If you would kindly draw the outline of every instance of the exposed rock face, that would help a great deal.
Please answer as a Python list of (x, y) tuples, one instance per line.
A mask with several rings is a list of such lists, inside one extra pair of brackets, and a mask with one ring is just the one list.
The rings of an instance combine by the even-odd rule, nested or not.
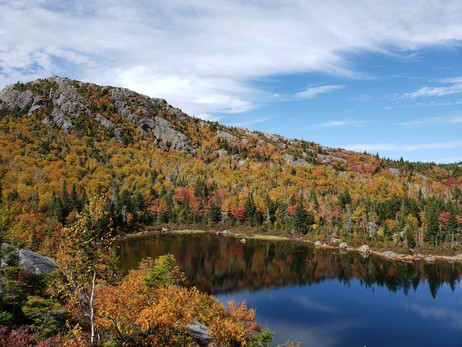
[(330, 155), (317, 154), (318, 157), (320, 162), (323, 163), (337, 162), (341, 162), (345, 163), (347, 162), (345, 159), (338, 157)]
[(217, 135), (224, 139), (225, 140), (229, 142), (233, 142), (237, 140), (237, 137), (231, 134), (224, 131), (218, 130), (217, 131)]
[[(35, 252), (23, 249), (10, 251), (16, 253), (19, 257), (19, 265), (23, 266), (26, 271), (32, 274), (41, 275), (46, 274), (51, 272), (59, 266), (51, 258), (47, 257)], [(5, 266), (7, 258), (10, 254), (9, 252), (1, 259), (0, 266), (1, 267)], [(2, 249), (8, 247), (8, 244), (2, 244)]]
[(39, 96), (35, 96), (31, 107), (28, 112), (28, 115), (31, 115), (37, 112), (43, 108), (47, 104), (45, 100), (41, 97)]
[[(112, 100), (114, 109), (122, 118), (136, 126), (142, 136), (154, 136), (164, 144), (158, 146), (166, 149), (171, 148), (191, 154), (196, 154), (196, 147), (186, 135), (174, 129), (173, 125), (167, 120), (156, 115), (157, 110), (162, 110), (163, 114), (182, 119), (186, 117), (180, 110), (169, 106), (164, 99), (149, 98), (124, 88), (100, 87), (91, 84), (87, 84), (60, 77), (50, 77), (50, 78), (25, 85), (10, 85), (0, 92), (0, 109), (18, 110), (29, 115), (34, 114), (46, 107), (50, 107), (46, 117), (41, 121), (47, 125), (54, 125), (69, 133), (75, 130), (79, 123), (80, 117), (91, 117), (99, 123), (102, 128), (113, 131), (114, 137), (121, 143), (125, 131), (104, 116), (95, 110), (95, 105), (81, 92), (89, 88), (99, 88), (98, 92), (102, 95), (108, 95)], [(47, 91), (36, 87), (42, 84), (48, 82)], [(229, 133), (229, 137), (236, 138)]]
[(177, 150), (183, 151), (187, 153), (194, 154), (196, 153), (196, 148), (188, 137), (182, 133), (178, 131), (174, 130), (171, 123), (164, 119), (159, 117), (155, 117), (153, 132), (154, 136), (158, 139), (169, 145)]
[(289, 154), (284, 154), (282, 157), (285, 162), (289, 164), (301, 164), (305, 165), (309, 164), (304, 160), (299, 158), (296, 159), (293, 155)]
[(29, 106), (33, 103), (34, 97), (33, 93), (28, 90), (22, 91), (16, 90), (14, 85), (9, 85), (3, 89), (0, 93), (0, 108), (13, 109), (17, 107), (22, 110)]

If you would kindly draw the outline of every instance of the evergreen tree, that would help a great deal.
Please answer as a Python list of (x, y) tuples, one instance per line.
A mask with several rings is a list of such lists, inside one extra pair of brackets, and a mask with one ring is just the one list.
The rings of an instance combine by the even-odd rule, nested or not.
[(245, 210), (245, 217), (246, 221), (251, 222), (253, 225), (255, 222), (254, 218), (255, 216), (256, 211), (256, 207), (255, 205), (251, 194), (248, 194), (247, 198), (244, 204)]
[(426, 242), (429, 242), (436, 246), (437, 244), (438, 246), (439, 230), (438, 215), (438, 211), (434, 204), (430, 204), (427, 208), (426, 215), (426, 220), (425, 239)]
[(349, 204), (351, 204), (352, 200), (348, 189), (346, 187), (340, 197), (339, 202), (340, 206), (343, 208), (344, 208)]
[(302, 201), (299, 201), (296, 208), (295, 213), (295, 230), (304, 234), (308, 233), (308, 229), (313, 223), (313, 219), (311, 215), (304, 207)]
[(214, 203), (216, 202), (212, 202), (210, 210), (210, 221), (215, 224), (216, 224), (220, 223), (222, 219), (222, 215), (221, 208)]

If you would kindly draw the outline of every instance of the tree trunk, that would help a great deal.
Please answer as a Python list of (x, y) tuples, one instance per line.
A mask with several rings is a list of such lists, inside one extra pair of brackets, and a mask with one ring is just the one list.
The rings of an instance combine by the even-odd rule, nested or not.
[(92, 286), (89, 304), (90, 312), (91, 333), (90, 341), (91, 345), (95, 345), (95, 326), (94, 307), (94, 296), (96, 281), (96, 271), (94, 271), (93, 274), (92, 282)]

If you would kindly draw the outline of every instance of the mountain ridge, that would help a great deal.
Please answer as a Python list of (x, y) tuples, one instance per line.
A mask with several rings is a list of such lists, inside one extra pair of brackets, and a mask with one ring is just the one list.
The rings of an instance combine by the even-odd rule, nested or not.
[[(76, 81), (61, 77), (50, 78), (7, 86), (0, 94), (1, 184), (6, 198), (26, 206), (36, 218), (49, 217), (63, 225), (72, 219), (72, 211), (78, 211), (78, 200), (97, 191), (112, 196), (113, 217), (117, 224), (127, 230), (139, 223), (210, 223), (257, 226), (269, 230), (283, 230), (328, 237), (342, 235), (347, 238), (371, 238), (423, 245), (426, 241), (435, 245), (454, 240), (459, 237), (462, 221), (460, 207), (460, 191), (462, 187), (462, 166), (458, 164), (446, 165), (390, 160), (367, 154), (325, 147), (314, 143), (236, 127), (231, 127), (189, 116), (163, 99), (151, 98), (124, 88), (103, 86)], [(11, 224), (19, 229), (21, 212), (17, 212)], [(65, 202), (71, 192), (75, 202), (67, 207)]]

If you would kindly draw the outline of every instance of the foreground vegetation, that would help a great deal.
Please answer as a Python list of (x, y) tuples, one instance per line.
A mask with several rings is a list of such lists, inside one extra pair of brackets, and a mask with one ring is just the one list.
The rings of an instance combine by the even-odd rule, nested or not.
[(107, 211), (108, 203), (104, 197), (96, 196), (91, 198), (81, 213), (77, 214), (74, 222), (62, 230), (57, 259), (62, 268), (50, 275), (38, 276), (25, 273), (17, 264), (17, 259), (11, 258), (0, 274), (6, 278), (0, 303), (0, 345), (15, 347), (24, 346), (165, 346), (197, 346), (198, 342), (191, 330), (190, 325), (195, 324), (207, 331), (211, 341), (221, 346), (270, 346), (272, 334), (268, 329), (262, 330), (256, 323), (255, 311), (246, 307), (245, 302), (238, 304), (232, 301), (225, 306), (209, 295), (189, 286), (184, 275), (176, 265), (172, 254), (153, 259), (144, 259), (138, 269), (130, 271), (126, 277), (120, 279), (115, 267), (114, 250), (112, 246), (113, 231), (111, 220)]

